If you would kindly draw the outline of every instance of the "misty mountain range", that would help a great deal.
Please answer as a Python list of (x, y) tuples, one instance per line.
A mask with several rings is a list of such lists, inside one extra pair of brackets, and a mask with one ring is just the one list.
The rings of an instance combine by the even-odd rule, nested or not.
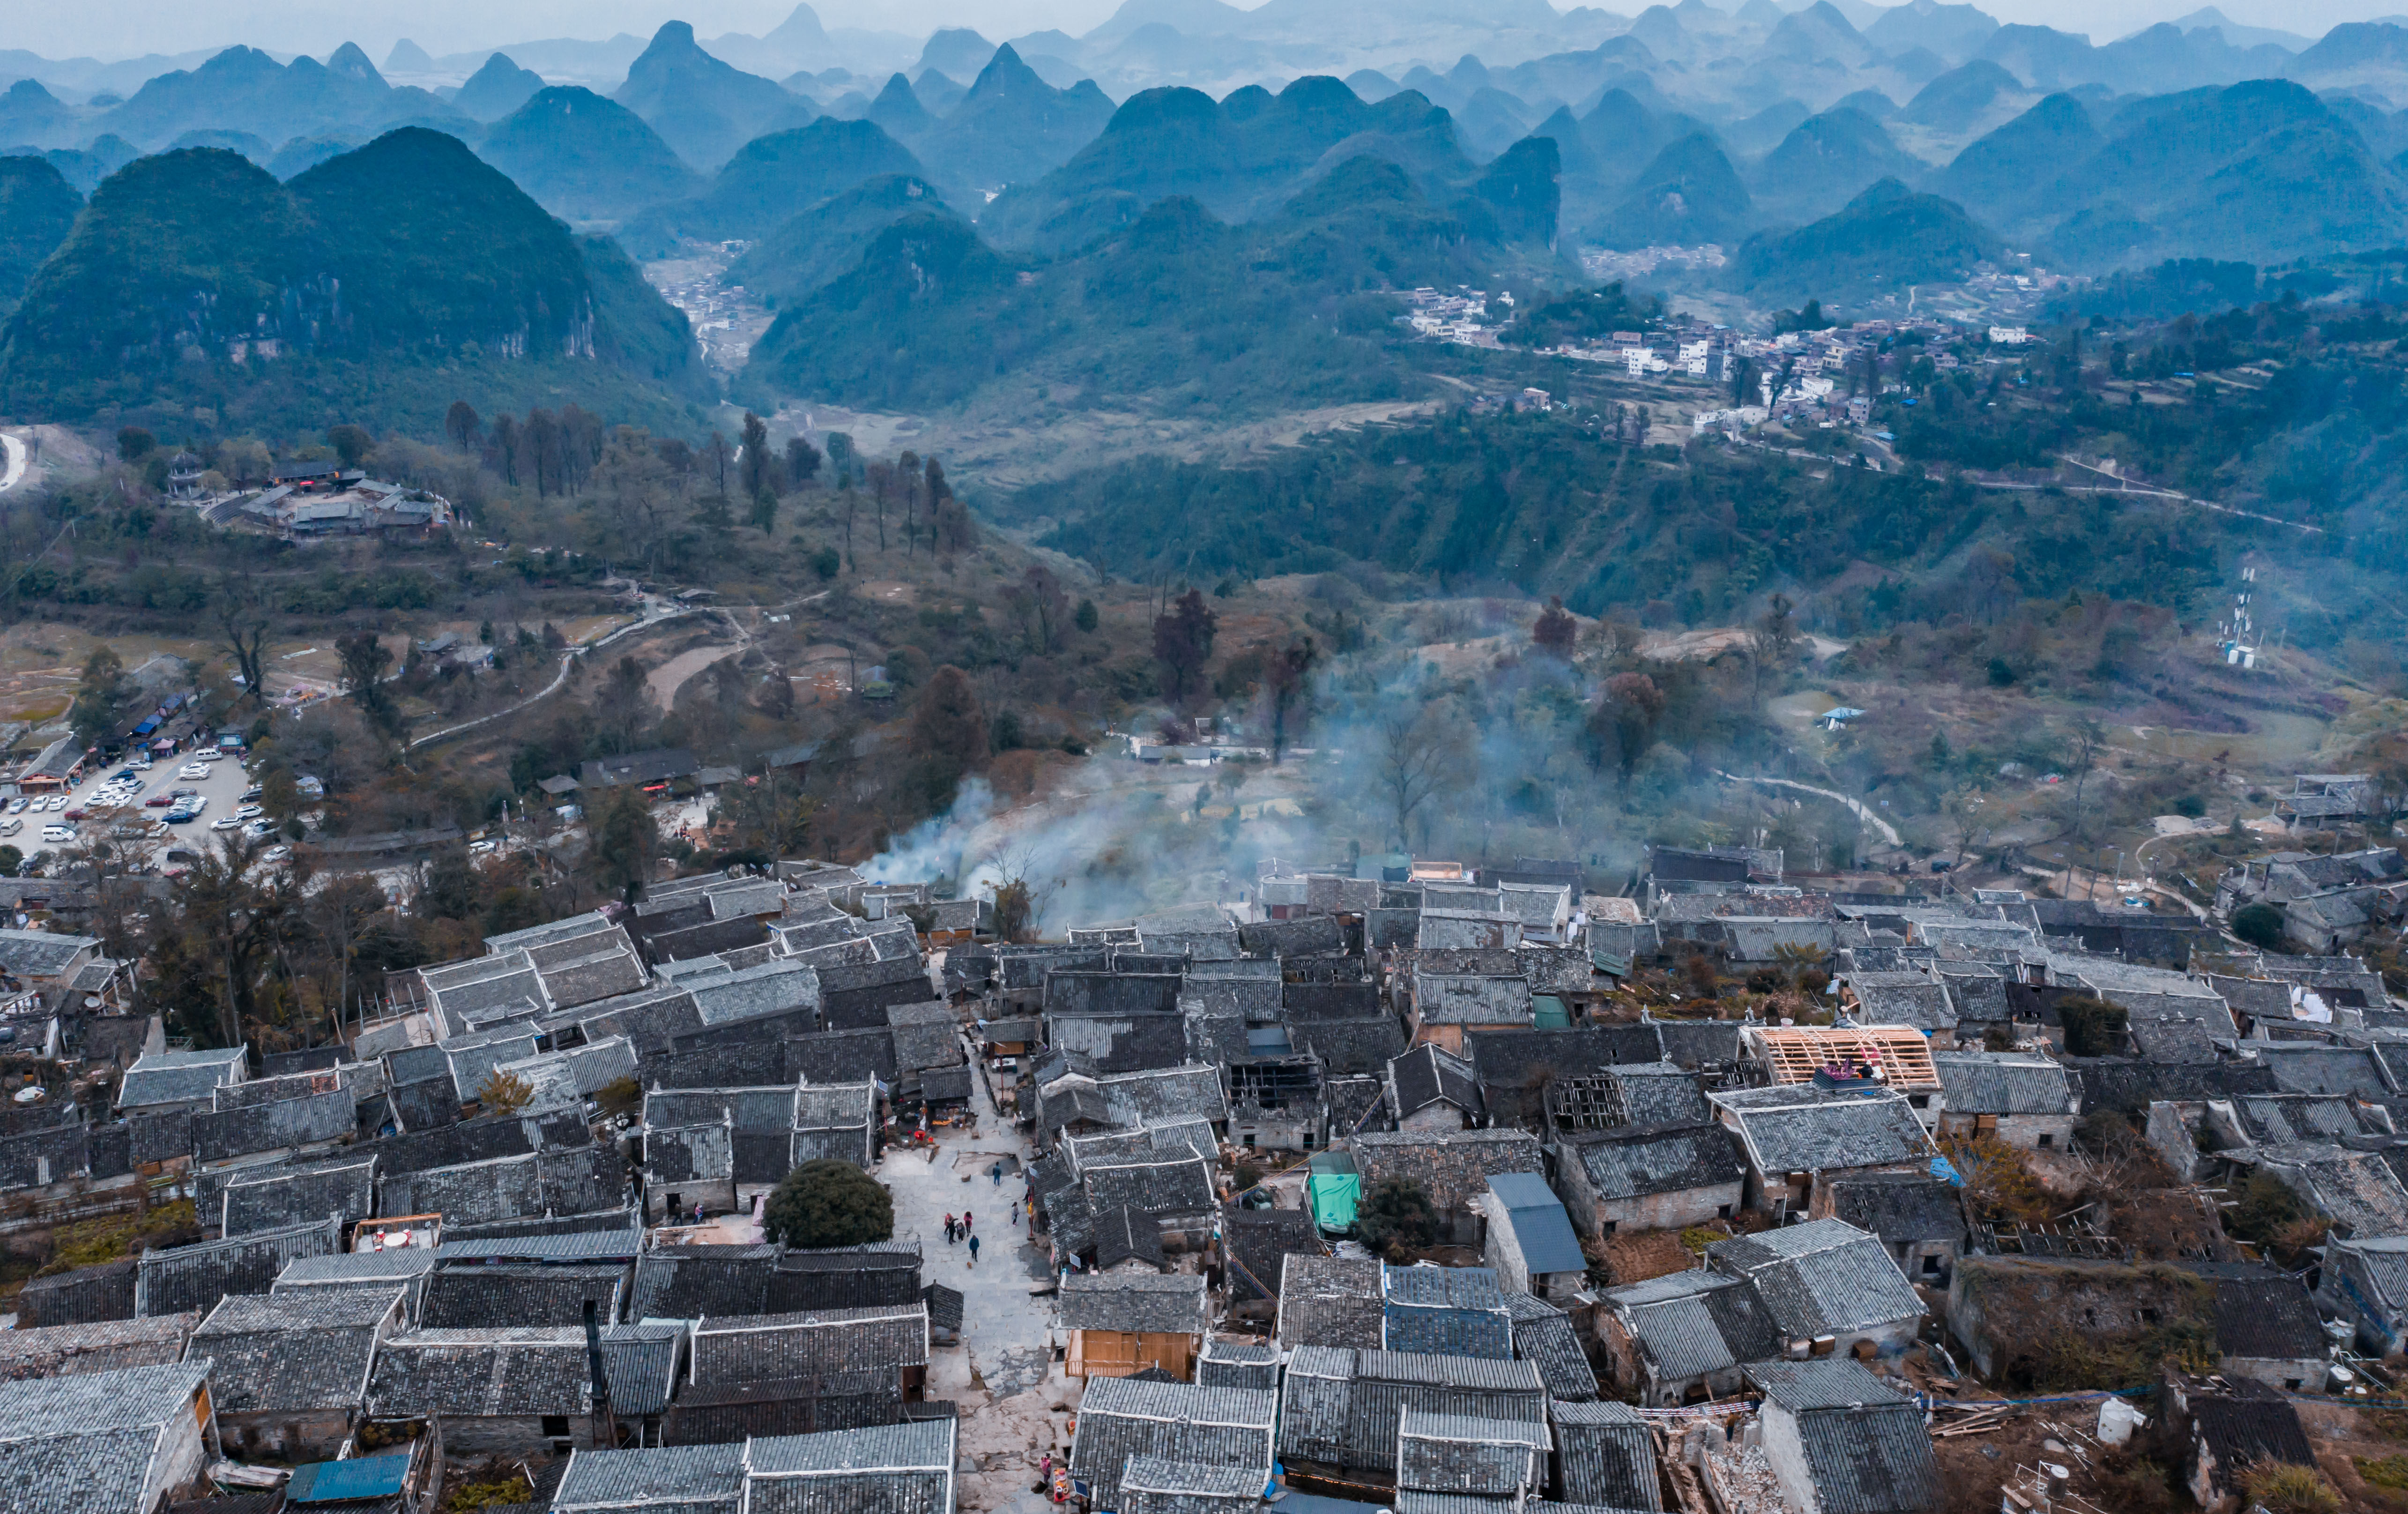
[[(1133, 0), (1091, 34), (993, 43), (961, 29), (925, 38), (915, 64), (873, 79), (838, 65), (764, 72), (842, 50), (806, 7), (767, 37), (701, 41), (683, 22), (664, 23), (604, 89), (565, 80), (504, 51), (465, 58), (455, 83), (407, 83), (348, 44), (322, 61), (236, 47), (115, 95), (73, 99), (26, 77), (1, 89), (0, 316), (18, 307), (0, 354), (15, 391), (107, 401), (111, 381), (84, 347), (74, 310), (108, 300), (152, 310), (151, 329), (204, 353), (245, 339), (192, 314), (255, 307), (281, 281), (338, 279), (330, 252), (286, 267), (277, 251), (115, 267), (96, 249), (139, 245), (233, 193), (329, 236), (313, 185), (401, 180), (426, 247), (474, 248), (430, 183), (477, 163), (479, 194), (518, 222), (548, 210), (573, 243), (522, 231), (551, 271), (534, 285), (490, 267), (463, 287), (533, 294), (445, 299), (474, 318), (443, 350), (591, 356), (661, 392), (691, 392), (692, 375), (667, 376), (676, 324), (633, 269), (695, 241), (752, 243), (738, 272), (780, 315), (752, 357), (757, 385), (899, 405), (956, 402), (1007, 372), (1036, 384), (1074, 349), (1131, 379), (1209, 368), (1230, 383), (1302, 397), (1369, 392), (1392, 382), (1367, 353), (1386, 318), (1357, 296), (1429, 281), (1578, 282), (1577, 250), (1718, 242), (1730, 255), (1717, 281), (1755, 304), (1854, 298), (1957, 277), (2014, 249), (2056, 268), (2097, 273), (2185, 257), (2276, 264), (2408, 243), (2408, 38), (2399, 24), (2347, 24), (2315, 41), (2237, 27), (2209, 10), (2100, 47), (2042, 27), (2003, 26), (1970, 5), (1657, 6), (1632, 19), (1507, 3), (1484, 22), (1492, 60), (1346, 72), (1316, 0), (1280, 0), (1245, 13), (1210, 0)], [(1079, 69), (1124, 81), (1127, 57), (1221, 59), (1241, 46), (1291, 61), (1321, 48), (1329, 69), (1224, 89), (1160, 82), (1122, 95)], [(318, 316), (268, 340), (342, 360), (416, 361), (356, 327), (338, 341)], [(1328, 323), (1273, 373), (1231, 328)], [(1423, 0), (1399, 23), (1407, 34), (1470, 25), (1454, 0)], [(434, 61), (402, 45), (388, 61), (428, 79)], [(1566, 27), (1610, 33), (1583, 48), (1555, 48)], [(1191, 310), (1209, 290), (1219, 304), (1209, 335)], [(1168, 289), (1172, 307), (1132, 322)]]

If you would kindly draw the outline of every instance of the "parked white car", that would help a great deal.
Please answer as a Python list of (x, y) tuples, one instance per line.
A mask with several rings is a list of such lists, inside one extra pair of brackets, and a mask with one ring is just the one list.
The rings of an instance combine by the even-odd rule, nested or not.
[(205, 779), (210, 775), (211, 770), (208, 764), (197, 761), (186, 764), (178, 770), (177, 775), (179, 779), (191, 780)]
[(78, 831), (72, 825), (46, 825), (42, 833), (42, 840), (47, 844), (56, 844), (71, 843), (77, 839)]

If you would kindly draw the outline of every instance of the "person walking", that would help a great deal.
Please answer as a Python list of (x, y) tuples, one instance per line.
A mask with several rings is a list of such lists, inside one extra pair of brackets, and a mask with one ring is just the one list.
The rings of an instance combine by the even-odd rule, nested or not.
[(974, 1218), (971, 1213), (966, 1210), (962, 1217), (962, 1229), (966, 1235), (974, 1230)]
[(974, 1269), (980, 1247), (979, 1238), (973, 1233), (968, 1238), (969, 1268)]
[(957, 1220), (951, 1213), (946, 1213), (943, 1223), (945, 1238), (949, 1246), (955, 1240)]
[(999, 1161), (991, 1166), (991, 1177), (993, 1185), (999, 1189), (1002, 1172)]

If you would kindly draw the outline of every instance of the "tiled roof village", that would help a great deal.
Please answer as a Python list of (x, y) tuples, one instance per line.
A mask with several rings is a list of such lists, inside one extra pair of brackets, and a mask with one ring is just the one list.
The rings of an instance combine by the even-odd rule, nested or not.
[[(1063, 944), (995, 942), (980, 924), (924, 936), (888, 900), (936, 921), (943, 900), (809, 860), (660, 884), (638, 902), (488, 939), (480, 955), (408, 973), (392, 1012), (308, 1058), (154, 1047), (76, 1103), (13, 1108), (0, 1132), (7, 1231), (191, 1197), (201, 1235), (27, 1282), (0, 1341), (0, 1507), (33, 1514), (268, 1514), (292, 1505), (427, 1514), (472, 1482), (503, 1484), (516, 1508), (1242, 1514), (1567, 1507), (1756, 1514), (1937, 1510), (1971, 1476), (2019, 1509), (2111, 1507), (2068, 1483), (2129, 1454), (2154, 1457), (2206, 1507), (2241, 1496), (2261, 1463), (2318, 1456), (2310, 1402), (2384, 1391), (2408, 1331), (2408, 1009), (2356, 958), (2270, 955), (2205, 931), (2148, 937), (2183, 959), (2101, 947), (2087, 919), (2012, 892), (1825, 893), (1764, 849), (1659, 849), (1634, 887), (1598, 898), (1572, 863), (1278, 869), (1236, 900), (1071, 927)], [(763, 1236), (757, 1204), (799, 1162), (828, 1157), (989, 1217), (985, 1272), (899, 1195), (897, 1233), (863, 1247), (796, 1250)], [(2323, 899), (2389, 872), (2315, 858), (2233, 880), (2250, 899)], [(2067, 1381), (2066, 1361), (2114, 1363), (2116, 1381)], [(2140, 1386), (2137, 1416), (2097, 1406)]]

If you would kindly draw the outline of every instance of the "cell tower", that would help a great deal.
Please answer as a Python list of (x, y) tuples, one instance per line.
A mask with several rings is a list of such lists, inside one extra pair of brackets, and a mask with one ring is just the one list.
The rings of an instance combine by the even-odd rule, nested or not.
[(2218, 624), (2219, 648), (2228, 665), (2253, 671), (2262, 642), (2253, 625), (2250, 608), (2257, 574), (2256, 566), (2242, 568), (2242, 584), (2236, 594), (2236, 602), (2229, 618)]

